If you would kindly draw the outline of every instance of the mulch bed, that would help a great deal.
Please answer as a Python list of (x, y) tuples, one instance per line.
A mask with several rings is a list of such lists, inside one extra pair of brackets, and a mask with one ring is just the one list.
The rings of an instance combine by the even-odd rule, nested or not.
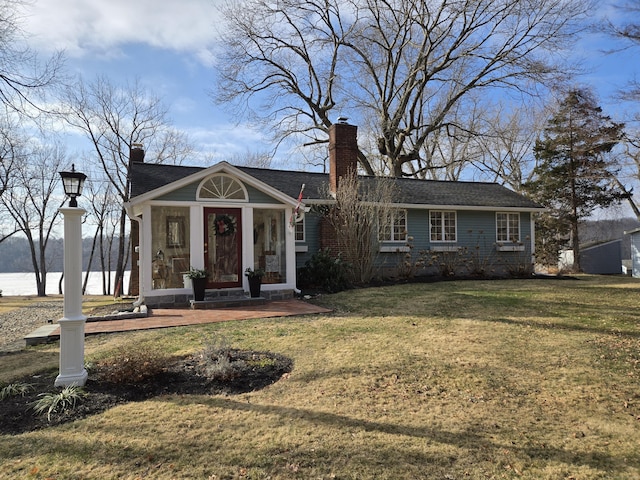
[(32, 386), (31, 390), (23, 396), (10, 397), (0, 401), (0, 434), (18, 434), (62, 424), (102, 412), (119, 404), (146, 400), (157, 396), (177, 394), (209, 395), (220, 394), (240, 394), (261, 389), (276, 382), (293, 369), (293, 361), (287, 357), (269, 352), (261, 352), (233, 350), (233, 358), (241, 367), (233, 369), (231, 374), (222, 377), (208, 373), (199, 356), (187, 356), (174, 359), (162, 373), (136, 384), (117, 384), (97, 380), (91, 372), (84, 388), (85, 395), (78, 401), (73, 409), (53, 414), (49, 421), (46, 415), (35, 415), (33, 409), (33, 403), (42, 398), (42, 394), (57, 393), (61, 390), (53, 385), (58, 372), (48, 372), (15, 380)]

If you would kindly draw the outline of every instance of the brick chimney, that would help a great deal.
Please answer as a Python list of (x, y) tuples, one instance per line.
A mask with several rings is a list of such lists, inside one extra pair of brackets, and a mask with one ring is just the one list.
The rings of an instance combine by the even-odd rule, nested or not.
[(143, 144), (135, 143), (131, 145), (130, 151), (129, 162), (132, 163), (144, 163), (145, 152), (143, 148)]
[[(139, 252), (140, 225), (138, 221), (131, 219), (130, 223), (131, 263), (131, 269), (128, 295), (132, 296), (136, 296), (140, 294), (139, 275), (139, 261), (140, 257)], [(129, 163), (129, 176), (131, 176), (131, 171), (133, 163), (144, 163), (145, 152), (142, 144), (135, 143), (130, 146)]]
[(330, 192), (335, 196), (340, 178), (350, 172), (357, 172), (358, 151), (357, 138), (357, 126), (347, 124), (345, 118), (339, 118), (337, 123), (332, 124), (329, 129), (329, 154), (330, 170), (329, 174), (330, 188)]

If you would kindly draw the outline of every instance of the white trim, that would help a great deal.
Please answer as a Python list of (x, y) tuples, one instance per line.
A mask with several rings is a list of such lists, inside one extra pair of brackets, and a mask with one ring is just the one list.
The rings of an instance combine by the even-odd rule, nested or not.
[(531, 246), (530, 244), (531, 257), (531, 261), (532, 265), (535, 265), (536, 261), (536, 252), (535, 243), (536, 239), (535, 230), (535, 223), (534, 216), (530, 214), (530, 238)]
[(304, 253), (308, 252), (308, 246), (306, 245), (300, 245), (296, 244), (295, 249), (296, 253)]
[(244, 274), (247, 268), (254, 269), (255, 265), (254, 248), (253, 237), (254, 239), (254, 222), (253, 207), (246, 206), (242, 208), (242, 220), (243, 238), (241, 250), (242, 260), (243, 264), (241, 269), (242, 281), (242, 287), (244, 291), (249, 291), (249, 286), (248, 277)]
[[(459, 205), (418, 204), (404, 203), (394, 203), (392, 207), (400, 209), (425, 210), (444, 210), (467, 211), (485, 211), (494, 212), (498, 211), (509, 212), (525, 212), (530, 213), (547, 211), (547, 208), (541, 207), (519, 207), (497, 206), (481, 206)], [(335, 200), (307, 199), (304, 201), (308, 205), (331, 205), (335, 203)], [(363, 202), (366, 204), (375, 203), (373, 202)]]
[(433, 245), (430, 247), (430, 251), (439, 252), (454, 252), (458, 251), (461, 247), (457, 245)]
[(507, 252), (524, 251), (525, 249), (524, 245), (516, 244), (496, 244), (496, 251)]
[[(300, 218), (296, 219), (295, 222), (293, 229), (294, 239), (296, 243), (302, 243), (306, 242), (306, 226), (305, 215), (303, 214)], [(302, 224), (302, 238), (303, 239), (299, 240), (296, 238), (296, 229), (298, 224)]]
[[(457, 216), (457, 211), (453, 210), (433, 209), (428, 212), (429, 238), (428, 236), (429, 243), (434, 244), (447, 244), (456, 243), (458, 238), (457, 231), (458, 233)], [(442, 229), (442, 240), (433, 240), (431, 230), (432, 230), (431, 217), (431, 213), (454, 213), (455, 231), (455, 238), (452, 240), (445, 240), (445, 229), (444, 224), (441, 225)], [(442, 215), (440, 220), (442, 224)]]
[(379, 248), (379, 252), (382, 253), (401, 253), (410, 252), (410, 247), (404, 244), (400, 244), (396, 246), (392, 245), (381, 245)]
[[(520, 212), (507, 212), (500, 210), (495, 212), (495, 232), (497, 241), (505, 244), (510, 243), (516, 243), (520, 242), (521, 238), (521, 229), (522, 231)], [(501, 214), (507, 215), (506, 223), (507, 227), (507, 240), (503, 240), (498, 238), (498, 223), (497, 216)], [(509, 217), (511, 215), (516, 215), (517, 213), (518, 219), (518, 238), (514, 241), (508, 240), (511, 237)]]
[[(378, 241), (381, 242), (390, 242), (388, 243), (399, 242), (406, 243), (407, 232), (409, 231), (408, 224), (408, 213), (407, 209), (403, 208), (398, 208), (394, 207), (389, 210), (389, 225), (380, 225), (380, 218), (378, 218)], [(404, 222), (404, 233), (402, 234), (405, 238), (395, 238), (395, 225), (398, 212), (403, 212)], [(390, 238), (381, 238), (381, 235), (387, 227), (389, 228)]]
[[(238, 202), (247, 203), (249, 200), (249, 195), (245, 184), (230, 174), (226, 173), (217, 172), (201, 180), (196, 190), (195, 200), (199, 202), (213, 202), (218, 203), (225, 202)], [(238, 184), (244, 195), (244, 199), (230, 198), (232, 199), (209, 197), (201, 197), (202, 190), (205, 183), (217, 177), (225, 177), (230, 179), (234, 182)]]

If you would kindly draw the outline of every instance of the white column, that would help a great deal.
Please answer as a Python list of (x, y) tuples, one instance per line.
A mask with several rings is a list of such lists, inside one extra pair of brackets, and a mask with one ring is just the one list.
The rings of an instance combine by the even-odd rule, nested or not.
[(86, 382), (88, 374), (84, 367), (84, 330), (86, 318), (82, 313), (82, 231), (81, 222), (86, 210), (75, 207), (65, 207), (58, 210), (64, 215), (64, 307), (63, 318), (58, 321), (60, 328), (60, 351), (59, 374), (55, 381), (55, 386), (65, 386), (72, 385), (83, 386)]

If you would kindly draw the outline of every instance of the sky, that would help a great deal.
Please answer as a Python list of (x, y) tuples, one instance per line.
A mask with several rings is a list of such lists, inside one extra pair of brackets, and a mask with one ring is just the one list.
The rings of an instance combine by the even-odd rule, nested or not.
[[(89, 80), (98, 75), (105, 75), (117, 84), (138, 79), (163, 98), (169, 108), (169, 116), (175, 127), (188, 133), (198, 149), (222, 160), (246, 153), (270, 150), (266, 137), (249, 125), (237, 123), (230, 113), (212, 101), (211, 94), (215, 94), (214, 58), (211, 53), (217, 42), (217, 33), (221, 23), (217, 5), (221, 0), (31, 0), (24, 12), (23, 24), (32, 48), (45, 57), (57, 49), (65, 51), (69, 73), (79, 73)], [(601, 51), (611, 47), (604, 36), (591, 35), (580, 43), (575, 53), (587, 59), (590, 70), (581, 81), (593, 86), (600, 97), (605, 112), (614, 116), (622, 113), (622, 107), (610, 98), (610, 94), (638, 73), (637, 48), (606, 56)], [(622, 14), (606, 5), (617, 0), (607, 0), (599, 4), (601, 10), (615, 17)]]
[(258, 131), (245, 124), (238, 125), (229, 112), (214, 104), (211, 96), (214, 85), (213, 57), (210, 52), (215, 45), (219, 22), (218, 0), (32, 0), (31, 5), (24, 10), (23, 24), (30, 46), (45, 59), (58, 49), (65, 52), (67, 72), (72, 75), (80, 74), (89, 82), (97, 75), (105, 75), (117, 85), (137, 79), (162, 98), (169, 109), (170, 122), (177, 128), (186, 131), (198, 150), (213, 155), (220, 160), (254, 151), (268, 151), (267, 139)]

